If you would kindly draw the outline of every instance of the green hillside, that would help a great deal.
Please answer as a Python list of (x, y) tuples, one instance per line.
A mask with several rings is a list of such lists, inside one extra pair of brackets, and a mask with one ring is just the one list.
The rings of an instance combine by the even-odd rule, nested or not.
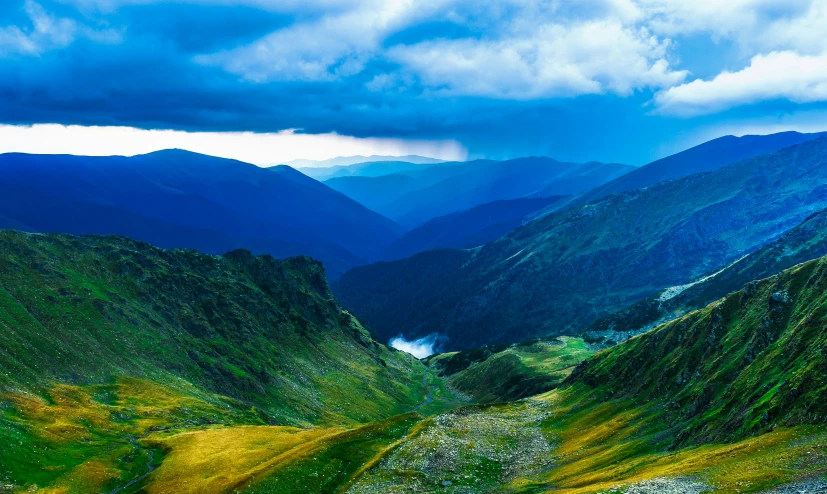
[(375, 342), (331, 297), (320, 264), (303, 257), (280, 261), (239, 251), (218, 257), (182, 250), (167, 251), (118, 237), (79, 237), (2, 232), (0, 246), (0, 327), (3, 388), (0, 395), (0, 485), (10, 492), (85, 493), (93, 492), (154, 493), (248, 492), (252, 493), (553, 492), (557, 493), (654, 492), (772, 492), (774, 488), (818, 491), (827, 478), (827, 257), (802, 263), (616, 346), (594, 353), (579, 337), (538, 340), (432, 356), (425, 364)]
[(351, 492), (434, 492), (691, 493), (822, 492), (827, 485), (827, 332), (827, 258), (820, 258), (753, 284), (702, 309), (599, 353), (581, 363), (562, 386), (546, 394), (511, 403), (460, 408), (422, 421), (412, 434), (357, 480)]
[[(0, 236), (0, 443), (0, 482), (23, 487), (54, 486), (58, 492), (94, 492), (126, 483), (162, 460), (166, 446), (138, 445), (141, 438), (158, 431), (234, 425), (302, 427), (321, 426), (339, 430), (407, 412), (423, 402), (435, 380), (415, 358), (376, 343), (354, 318), (338, 306), (329, 291), (320, 263), (306, 258), (276, 259), (239, 250), (220, 257), (184, 250), (164, 250), (120, 237), (80, 237), (1, 231)], [(435, 412), (445, 408), (439, 402), (429, 405)]]

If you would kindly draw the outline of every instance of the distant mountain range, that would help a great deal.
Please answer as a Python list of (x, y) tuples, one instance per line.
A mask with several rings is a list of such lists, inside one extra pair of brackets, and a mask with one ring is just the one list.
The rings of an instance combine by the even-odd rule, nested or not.
[(339, 170), (346, 168), (353, 165), (375, 162), (403, 162), (415, 164), (431, 164), (443, 162), (445, 160), (415, 155), (396, 156), (384, 155), (372, 155), (368, 156), (357, 155), (349, 156), (337, 157), (325, 160), (316, 160), (298, 159), (289, 161), (284, 163), (280, 163), (294, 168), (311, 171), (315, 169), (321, 170), (333, 168)]
[(385, 260), (401, 259), (422, 251), (444, 248), (470, 248), (479, 246), (499, 238), (520, 226), (528, 215), (549, 205), (564, 200), (566, 196), (553, 196), (541, 198), (523, 198), (490, 202), (462, 211), (435, 218), (404, 234), (385, 250), (380, 257)]
[[(359, 176), (337, 177), (324, 181), (327, 185), (361, 202), (367, 206), (409, 228), (415, 227), (431, 219), (467, 209), (493, 201), (519, 198), (528, 196), (541, 197), (578, 194), (616, 178), (635, 168), (627, 165), (591, 162), (583, 164), (562, 162), (544, 157), (529, 157), (503, 161), (479, 160), (468, 162), (398, 168), (391, 174), (373, 177)], [(409, 178), (400, 179), (400, 174)]]
[(344, 304), (384, 339), (402, 333), (409, 339), (435, 333), (446, 334), (452, 348), (465, 348), (487, 343), (517, 341), (535, 336), (569, 334), (585, 328), (595, 320), (668, 287), (692, 281), (772, 241), (816, 211), (827, 208), (827, 138), (816, 139), (709, 171), (614, 195), (592, 203), (555, 212), (529, 222), (503, 237), (476, 250), (435, 250), (390, 263), (382, 262), (348, 271), (334, 283), (333, 290)]
[(277, 256), (310, 255), (322, 261), (332, 275), (375, 258), (404, 231), (400, 226), (341, 194), (287, 166), (265, 169), (245, 163), (176, 150), (169, 150), (130, 158), (8, 154), (0, 156), (0, 225), (35, 232), (61, 232), (79, 234), (119, 234), (146, 241), (162, 247), (188, 247), (211, 253), (223, 253), (240, 247)]
[(813, 133), (783, 132), (767, 135), (724, 136), (650, 163), (628, 173), (623, 176), (552, 206), (549, 210), (557, 210), (594, 201), (610, 195), (650, 186), (663, 181), (679, 178), (692, 174), (712, 170), (745, 159), (827, 135), (827, 133)]

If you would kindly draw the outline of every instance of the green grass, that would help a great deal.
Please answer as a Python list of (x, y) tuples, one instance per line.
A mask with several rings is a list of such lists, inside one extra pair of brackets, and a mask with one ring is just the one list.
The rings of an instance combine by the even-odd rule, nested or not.
[(429, 362), (435, 369), (441, 369), (451, 387), (481, 403), (504, 401), (510, 401), (542, 393), (559, 386), (569, 375), (577, 365), (593, 353), (581, 338), (562, 337), (548, 340), (532, 340), (521, 344), (492, 346), (432, 358)]

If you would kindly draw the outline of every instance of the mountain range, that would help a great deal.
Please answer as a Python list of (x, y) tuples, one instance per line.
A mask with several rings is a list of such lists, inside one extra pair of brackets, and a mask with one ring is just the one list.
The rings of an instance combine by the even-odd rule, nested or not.
[(283, 164), (298, 170), (310, 177), (320, 180), (343, 176), (377, 176), (390, 173), (394, 170), (404, 170), (418, 167), (413, 165), (429, 165), (443, 163), (444, 160), (414, 155), (400, 156), (392, 156), (373, 155), (369, 156), (356, 156), (338, 157), (325, 160), (307, 160), (303, 159), (293, 160)]
[[(686, 169), (705, 170), (579, 204), (559, 205), (578, 196), (521, 197), (485, 203), (429, 221), (400, 238), (400, 226), (287, 166), (271, 169), (173, 151), (132, 158), (0, 156), (3, 188), (0, 226), (32, 230), (127, 230), (161, 243), (225, 248), (215, 239), (250, 242), (241, 232), (283, 227), (281, 240), (311, 239), (311, 228), (325, 229), (330, 243), (377, 259), (397, 248), (425, 251), (403, 259), (354, 268), (329, 286), (323, 264), (303, 255), (282, 260), (242, 248), (216, 255), (180, 248), (165, 249), (122, 236), (0, 232), (0, 491), (195, 493), (207, 492), (278, 493), (478, 492), (661, 493), (739, 492), (772, 494), (827, 491), (827, 338), (827, 256), (827, 137), (815, 137), (734, 162), (700, 165), (688, 159)], [(400, 333), (409, 338), (431, 335), (448, 351), (420, 360), (381, 343)], [(398, 242), (358, 246), (369, 233)], [(286, 230), (299, 217), (306, 230)], [(389, 225), (395, 233), (375, 232), (376, 225)]]
[(413, 228), (433, 218), (461, 211), (494, 201), (520, 198), (530, 196), (539, 198), (577, 194), (593, 188), (632, 170), (631, 166), (612, 163), (567, 163), (544, 157), (525, 157), (506, 161), (478, 160), (461, 163), (447, 163), (396, 171), (382, 176), (356, 176), (332, 178), (324, 183), (357, 200), (362, 200), (369, 207), (409, 228)]
[(421, 225), (405, 233), (386, 249), (380, 257), (385, 260), (392, 260), (404, 258), (422, 251), (443, 248), (469, 248), (476, 247), (497, 239), (521, 225), (526, 217), (535, 212), (565, 199), (566, 196), (551, 196), (542, 198), (524, 198), (495, 201), (432, 219)]
[(690, 311), (702, 308), (715, 300), (740, 289), (748, 283), (769, 277), (798, 264), (827, 255), (827, 211), (820, 211), (806, 218), (803, 222), (774, 241), (718, 271), (693, 282), (668, 288), (619, 311), (600, 318), (584, 330), (587, 340), (600, 344), (614, 344), (646, 331), (660, 324), (682, 316)]
[(322, 261), (333, 275), (372, 259), (404, 231), (400, 226), (339, 193), (286, 166), (264, 169), (245, 163), (174, 150), (133, 157), (94, 157), (8, 154), (0, 156), (0, 224), (32, 232), (48, 232), (118, 234), (150, 242), (161, 247), (188, 247), (211, 253), (223, 253), (241, 246), (257, 253), (269, 253), (279, 257), (309, 255)]
[(571, 334), (610, 313), (670, 286), (684, 284), (711, 272), (777, 238), (816, 211), (827, 208), (827, 138), (818, 138), (709, 171), (606, 197), (598, 201), (548, 214), (529, 222), (504, 237), (474, 250), (437, 250), (389, 263), (382, 262), (356, 268), (341, 276), (332, 287), (339, 300), (383, 339), (402, 333), (410, 339), (435, 333), (446, 335), (453, 348), (466, 348), (488, 343), (516, 341), (536, 336)]

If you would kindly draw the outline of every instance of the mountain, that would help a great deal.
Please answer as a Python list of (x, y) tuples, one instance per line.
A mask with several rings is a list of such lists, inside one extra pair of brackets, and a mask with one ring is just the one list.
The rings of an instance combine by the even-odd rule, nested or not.
[(471, 396), (477, 403), (487, 403), (513, 401), (537, 395), (558, 387), (571, 373), (577, 365), (594, 353), (581, 338), (561, 337), (550, 339), (539, 339), (513, 344), (489, 345), (464, 351), (439, 354), (425, 359), (428, 366), (438, 372), (452, 388)]
[(286, 166), (267, 170), (245, 163), (174, 150), (128, 158), (8, 154), (0, 156), (0, 215), (29, 231), (103, 234), (114, 233), (152, 242), (159, 246), (195, 248), (212, 254), (243, 247), (258, 253), (270, 253), (279, 257), (310, 255), (323, 261), (333, 275), (375, 257), (402, 232), (399, 226), (341, 194)]
[(799, 224), (809, 215), (827, 206), (827, 138), (820, 138), (721, 168), (608, 197), (601, 201), (553, 213), (527, 223), (506, 236), (472, 251), (440, 250), (422, 253), (399, 261), (377, 263), (348, 271), (332, 285), (339, 300), (383, 340), (401, 333), (409, 340), (437, 332), (448, 337), (449, 348), (460, 349), (491, 343), (519, 341), (530, 337), (576, 333), (598, 319), (668, 287), (688, 283), (753, 251)]
[(374, 177), (379, 177), (397, 174), (405, 174), (426, 169), (436, 165), (440, 165), (445, 162), (437, 161), (430, 163), (415, 163), (404, 161), (373, 161), (343, 166), (334, 166), (326, 168), (305, 167), (301, 168), (297, 168), (301, 173), (320, 181), (326, 181), (339, 178)]
[[(0, 442), (0, 483), (12, 485), (63, 488), (71, 492), (108, 492), (156, 466), (172, 446), (145, 446), (137, 441), (155, 431), (164, 436), (207, 427), (207, 438), (220, 426), (233, 428), (231, 444), (241, 445), (245, 431), (262, 431), (250, 440), (266, 439), (274, 449), (282, 438), (306, 429), (262, 426), (323, 426), (328, 433), (407, 412), (425, 396), (424, 366), (411, 356), (379, 344), (332, 298), (321, 264), (304, 256), (280, 261), (240, 250), (217, 257), (190, 250), (165, 250), (122, 237), (50, 235), (5, 231), (0, 232)], [(220, 433), (213, 441), (227, 442)], [(240, 456), (233, 464), (246, 464)]]
[(117, 236), (87, 237), (0, 232), (0, 485), (7, 491), (194, 493), (419, 492), (717, 492), (774, 493), (823, 491), (827, 440), (826, 337), (827, 258), (816, 259), (747, 286), (706, 307), (594, 355), (580, 338), (547, 339), (432, 356), (424, 364), (378, 343), (331, 297), (320, 263), (301, 257), (281, 261), (240, 250), (218, 257), (187, 250), (164, 250)]
[[(827, 431), (827, 360), (822, 349), (826, 348), (827, 259), (823, 258), (797, 266), (774, 277), (753, 283), (715, 303), (585, 359), (557, 389), (525, 400), (484, 406), (467, 406), (427, 419), (358, 478), (350, 492), (438, 492), (440, 487), (462, 492), (694, 493), (729, 492), (770, 494), (824, 492)], [(486, 362), (514, 362), (516, 352), (523, 359), (530, 357), (531, 343), (488, 352), (478, 349), (479, 359), (466, 368), (485, 370)], [(507, 372), (487, 372), (486, 389), (505, 390), (509, 381), (521, 381), (517, 364), (496, 366)], [(537, 367), (522, 367), (528, 383), (542, 373)], [(449, 364), (460, 354), (444, 356)]]
[(410, 176), (402, 174), (391, 174), (377, 177), (361, 176), (342, 176), (325, 180), (324, 184), (333, 189), (338, 191), (374, 211), (380, 211), (387, 208), (388, 204), (399, 196), (422, 187), (422, 183)]
[(556, 209), (589, 203), (610, 195), (650, 186), (662, 181), (678, 178), (693, 174), (713, 170), (749, 158), (808, 141), (826, 135), (827, 133), (814, 133), (806, 134), (795, 132), (784, 132), (766, 135), (725, 136), (706, 142), (694, 147), (640, 167), (618, 178), (570, 199), (569, 201), (553, 206)]
[(584, 330), (585, 338), (594, 344), (611, 345), (645, 331), (655, 326), (681, 316), (692, 310), (700, 309), (715, 300), (740, 289), (750, 281), (764, 279), (800, 263), (827, 255), (827, 211), (820, 211), (805, 219), (802, 223), (772, 242), (721, 270), (694, 282), (666, 289), (622, 310), (599, 319)]
[[(613, 179), (634, 168), (620, 164), (584, 163), (566, 163), (543, 157), (529, 157), (503, 161), (477, 160), (468, 162), (442, 164), (396, 173), (408, 176), (420, 183), (418, 188), (410, 181), (392, 183), (387, 177), (365, 178), (359, 180), (360, 190), (367, 190), (371, 181), (375, 183), (371, 190), (375, 191), (372, 201), (378, 212), (409, 228), (415, 227), (433, 218), (472, 208), (478, 205), (500, 200), (514, 199), (532, 195), (540, 198), (550, 196), (577, 194)], [(350, 190), (343, 187), (349, 181), (337, 178), (333, 186), (343, 191)]]
[(337, 157), (325, 160), (318, 160), (296, 159), (282, 164), (295, 168), (321, 168), (344, 167), (357, 164), (375, 162), (406, 162), (416, 164), (431, 164), (443, 162), (444, 160), (429, 157), (414, 155), (397, 156), (383, 155), (371, 155), (369, 156), (355, 155)]
[(492, 241), (508, 233), (518, 227), (529, 214), (564, 199), (563, 195), (541, 198), (524, 198), (496, 201), (433, 219), (408, 232), (395, 241), (381, 256), (385, 260), (401, 259), (422, 251), (443, 248), (472, 248)]

